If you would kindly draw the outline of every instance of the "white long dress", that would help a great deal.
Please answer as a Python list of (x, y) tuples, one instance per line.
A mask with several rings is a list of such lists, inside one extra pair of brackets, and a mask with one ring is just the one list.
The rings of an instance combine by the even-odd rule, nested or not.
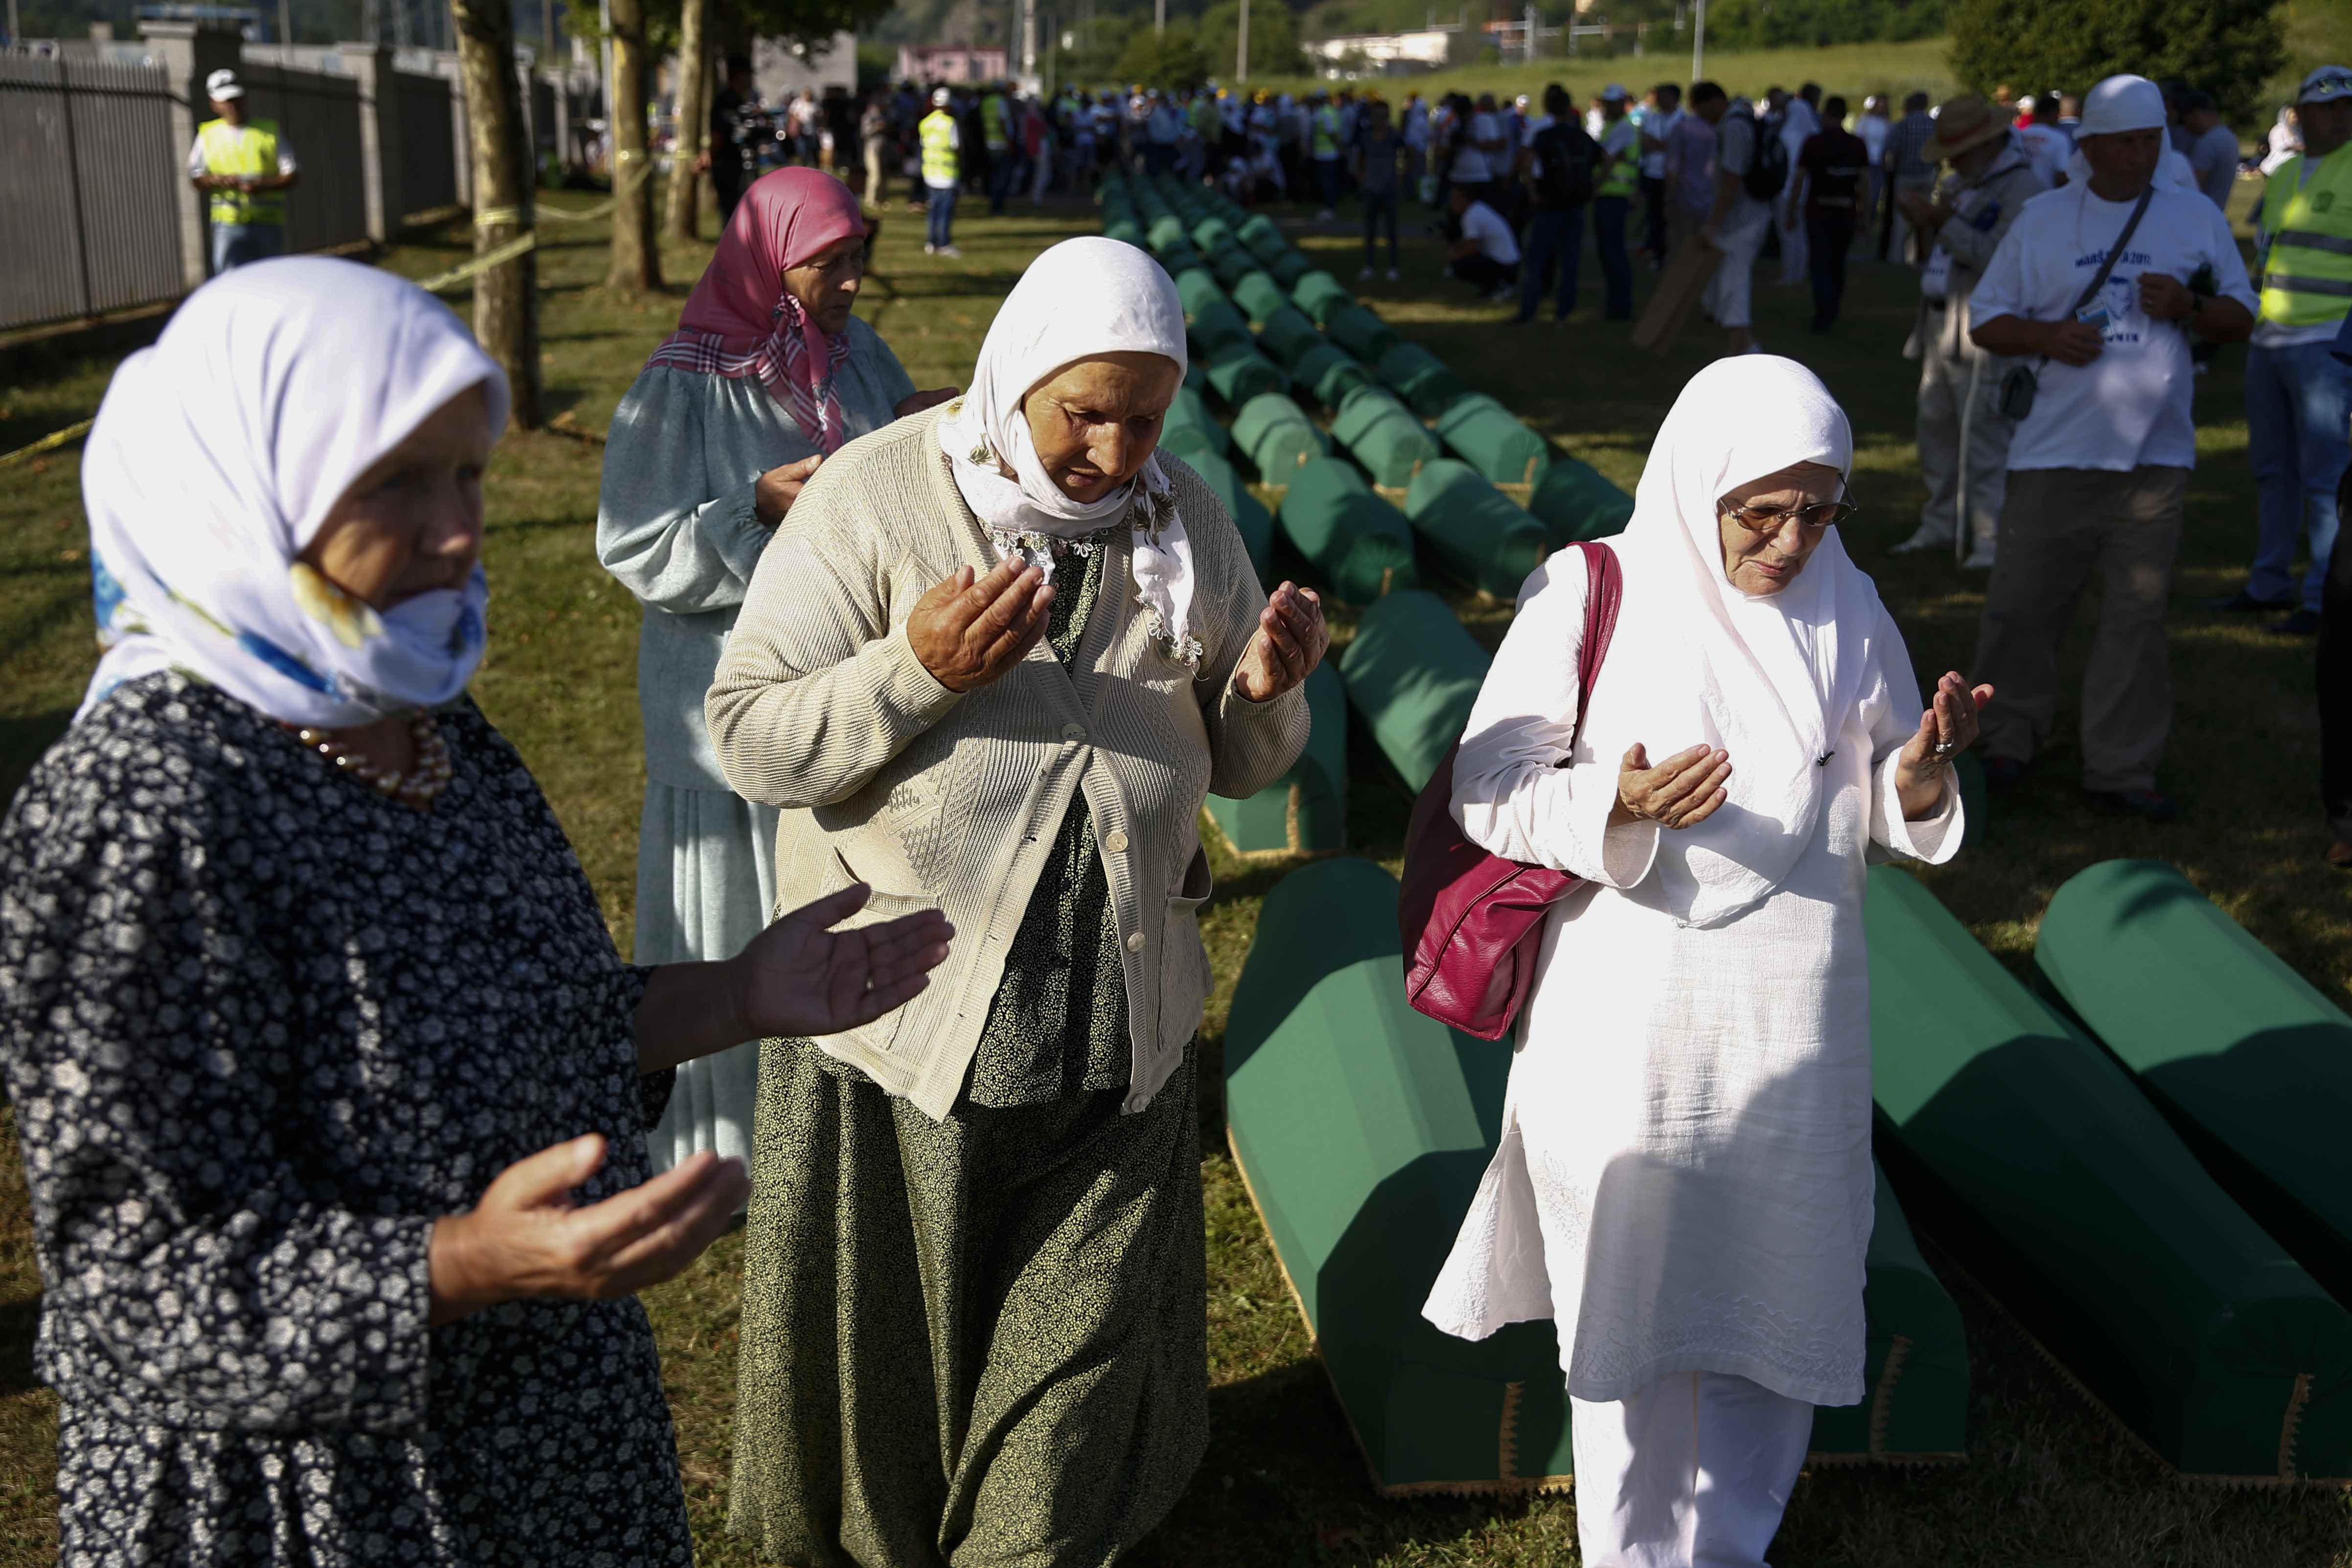
[(1640, 621), (1644, 584), (1628, 569), (1622, 624), (1568, 768), (1586, 584), (1582, 557), (1567, 551), (1530, 578), (1517, 615), (1476, 701), (1455, 768), (1455, 814), (1471, 839), (1496, 854), (1574, 871), (1598, 885), (1571, 895), (1551, 916), (1515, 1054), (1500, 1145), (1424, 1311), (1444, 1331), (1477, 1340), (1515, 1321), (1555, 1319), (1570, 1394), (1585, 1401), (1622, 1400), (1670, 1373), (1729, 1373), (1811, 1405), (1857, 1404), (1864, 1393), (1863, 1266), (1872, 1222), (1870, 1037), (1862, 897), (1874, 849), (1941, 864), (1958, 848), (1962, 819), (1954, 781), (1933, 818), (1905, 823), (1893, 784), (1895, 759), (1923, 711), (1902, 638), (1877, 602), (1858, 700), (1824, 762), (1829, 795), (1793, 869), (1761, 905), (1713, 930), (1677, 923), (1658, 873), (1660, 829), (1608, 826), (1621, 756), (1638, 739), (1654, 763), (1712, 737), (1670, 658), (1660, 669), (1622, 629)]

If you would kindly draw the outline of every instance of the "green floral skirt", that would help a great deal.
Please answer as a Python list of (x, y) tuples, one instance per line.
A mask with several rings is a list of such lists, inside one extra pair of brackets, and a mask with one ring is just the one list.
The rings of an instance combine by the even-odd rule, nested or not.
[(940, 1123), (803, 1041), (771, 1040), (763, 1045), (745, 1262), (730, 1524), (765, 1560), (811, 1568), (1094, 1568), (1112, 1563), (1167, 1515), (1206, 1445), (1205, 1246), (1198, 1153), (1195, 1065), (1190, 1058), (1142, 1114), (1122, 1116), (1120, 1089), (996, 1110), (963, 1104)]

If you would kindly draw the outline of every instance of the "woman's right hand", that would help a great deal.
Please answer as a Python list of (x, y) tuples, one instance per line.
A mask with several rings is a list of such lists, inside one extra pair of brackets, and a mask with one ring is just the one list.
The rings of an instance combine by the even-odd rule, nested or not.
[(912, 610), (907, 626), (909, 645), (934, 679), (950, 690), (963, 693), (995, 681), (1017, 665), (1047, 626), (1054, 591), (1039, 570), (1009, 556), (982, 577), (964, 566), (927, 592)]
[(1621, 764), (1618, 800), (1608, 819), (1612, 826), (1650, 820), (1673, 830), (1690, 827), (1707, 818), (1728, 798), (1725, 784), (1731, 770), (1727, 752), (1699, 744), (1678, 753), (1654, 768), (1648, 764), (1644, 745), (1637, 742), (1626, 752)]
[(428, 1245), (432, 1323), (442, 1324), (505, 1300), (544, 1297), (603, 1300), (626, 1296), (677, 1275), (719, 1236), (746, 1200), (750, 1184), (741, 1161), (702, 1152), (643, 1184), (582, 1208), (567, 1197), (603, 1164), (607, 1148), (601, 1134), (588, 1134), (549, 1148), (509, 1165), (493, 1180), (474, 1209), (436, 1221)]
[(823, 459), (822, 454), (813, 454), (805, 458), (771, 469), (761, 474), (755, 486), (755, 510), (761, 521), (772, 527), (782, 520), (807, 481), (818, 468)]

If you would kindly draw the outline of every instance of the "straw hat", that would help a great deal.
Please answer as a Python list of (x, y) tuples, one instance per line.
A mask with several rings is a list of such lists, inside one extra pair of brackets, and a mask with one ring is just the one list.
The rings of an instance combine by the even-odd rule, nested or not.
[(2009, 111), (1978, 94), (1964, 94), (1945, 102), (1936, 113), (1937, 134), (1921, 149), (1920, 157), (1930, 163), (1944, 162), (2008, 132), (2011, 122)]

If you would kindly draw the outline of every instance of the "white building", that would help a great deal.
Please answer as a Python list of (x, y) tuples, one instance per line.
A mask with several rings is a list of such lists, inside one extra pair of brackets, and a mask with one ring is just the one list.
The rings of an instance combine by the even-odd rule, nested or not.
[(1452, 61), (1454, 52), (1475, 37), (1457, 25), (1386, 35), (1356, 35), (1306, 41), (1301, 46), (1320, 73), (1401, 74), (1441, 68)]
[(902, 46), (899, 50), (896, 76), (898, 80), (923, 83), (975, 83), (1007, 79), (1011, 73), (1008, 49), (1002, 47), (980, 47), (959, 45)]

